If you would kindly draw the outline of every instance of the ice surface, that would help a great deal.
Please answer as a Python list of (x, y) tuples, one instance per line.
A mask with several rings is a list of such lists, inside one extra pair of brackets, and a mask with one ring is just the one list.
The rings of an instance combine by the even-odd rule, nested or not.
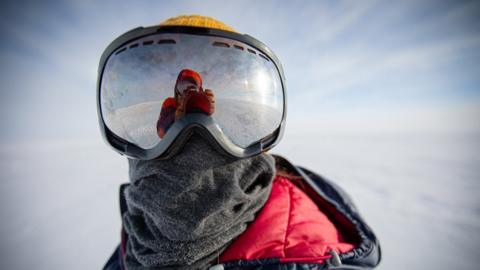
[[(379, 269), (478, 269), (480, 234), (480, 208), (478, 192), (480, 188), (480, 136), (441, 136), (385, 135), (369, 136), (302, 134), (301, 130), (291, 129), (296, 131), (288, 134), (274, 152), (283, 154), (295, 163), (311, 169), (335, 181), (350, 193), (365, 218), (377, 234), (382, 244), (384, 259)], [(1, 220), (0, 224), (1, 248), (0, 269), (101, 269), (119, 240), (120, 224), (118, 201), (118, 185), (128, 180), (126, 159), (115, 153), (99, 140), (94, 142), (44, 142), (27, 145), (5, 145), (0, 148), (1, 191), (0, 198)]]
[(213, 117), (226, 135), (236, 144), (242, 147), (246, 147), (252, 143), (259, 140), (272, 133), (280, 124), (282, 117), (282, 111), (266, 105), (262, 105), (256, 102), (250, 102), (235, 100), (221, 99), (216, 102), (216, 111), (213, 115)]
[(287, 143), (282, 144), (274, 150), (281, 152), (296, 163), (307, 167), (333, 180), (349, 192), (359, 207), (366, 220), (376, 233), (382, 245), (383, 251), (383, 260), (380, 269), (478, 269), (480, 240), (480, 198), (477, 193), (480, 188), (480, 136), (391, 135), (364, 136), (306, 135), (299, 132), (295, 135), (290, 136)]
[(109, 129), (122, 138), (139, 146), (145, 149), (153, 148), (160, 140), (158, 136), (156, 127), (159, 117), (162, 103), (158, 102), (144, 102), (116, 110), (107, 117), (108, 121), (106, 122)]
[[(256, 141), (261, 139), (270, 134), (277, 128), (281, 121), (282, 117), (282, 111), (267, 105), (263, 105), (256, 102), (245, 101), (230, 99), (217, 99), (213, 116), (218, 125), (232, 142), (240, 146), (245, 147)], [(116, 110), (108, 115), (107, 127), (126, 141), (132, 142), (145, 149), (150, 149), (157, 145), (160, 141), (157, 134), (156, 125), (159, 118), (162, 103), (158, 102), (144, 102)]]

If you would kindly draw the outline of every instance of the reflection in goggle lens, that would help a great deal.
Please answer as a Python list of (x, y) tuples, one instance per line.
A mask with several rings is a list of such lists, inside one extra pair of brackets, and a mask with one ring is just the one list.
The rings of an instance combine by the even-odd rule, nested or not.
[[(109, 58), (105, 66), (101, 80), (100, 104), (103, 119), (108, 128), (118, 136), (144, 149), (154, 148), (167, 133), (170, 126), (177, 120), (191, 113), (200, 113), (212, 117), (218, 127), (232, 143), (244, 148), (274, 132), (279, 126), (282, 119), (284, 107), (282, 83), (277, 68), (267, 57), (254, 49), (240, 42), (224, 38), (181, 34), (160, 34), (141, 39), (121, 48)], [(175, 42), (162, 42), (168, 39)], [(215, 44), (226, 44), (221, 46)]]
[[(201, 85), (201, 79), (200, 75), (194, 71), (188, 69), (184, 69), (179, 74), (175, 87), (175, 97), (169, 97), (163, 102), (160, 113), (159, 119), (157, 122), (157, 133), (159, 138), (163, 138), (170, 127), (175, 121), (190, 113), (201, 113), (210, 116), (214, 113), (215, 107), (214, 96), (213, 91), (208, 89), (204, 91)], [(194, 74), (195, 78), (200, 78), (199, 80), (192, 80)], [(185, 73), (189, 73), (193, 76), (186, 76)]]

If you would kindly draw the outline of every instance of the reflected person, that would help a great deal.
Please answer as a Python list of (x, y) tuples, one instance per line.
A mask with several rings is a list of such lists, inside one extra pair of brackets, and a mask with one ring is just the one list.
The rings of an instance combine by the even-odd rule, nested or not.
[(213, 91), (209, 89), (203, 89), (201, 76), (196, 72), (190, 69), (183, 69), (179, 74), (176, 81), (174, 92), (174, 97), (169, 97), (163, 102), (157, 125), (157, 133), (160, 138), (163, 138), (170, 127), (174, 122), (189, 113), (202, 113), (210, 116), (214, 113), (215, 107), (215, 103)]

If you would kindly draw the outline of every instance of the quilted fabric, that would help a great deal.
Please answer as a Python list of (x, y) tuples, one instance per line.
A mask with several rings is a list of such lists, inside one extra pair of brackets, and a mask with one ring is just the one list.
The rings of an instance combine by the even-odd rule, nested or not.
[(332, 250), (341, 253), (349, 252), (355, 247), (351, 244), (345, 243), (340, 233), (332, 222), (306, 194), (287, 179), (277, 176), (274, 182), (269, 199), (254, 221), (243, 234), (238, 237), (221, 255), (220, 262), (225, 262), (237, 260), (246, 260), (272, 258), (278, 258), (283, 262), (303, 262), (322, 263), (325, 259), (330, 258), (329, 252)]

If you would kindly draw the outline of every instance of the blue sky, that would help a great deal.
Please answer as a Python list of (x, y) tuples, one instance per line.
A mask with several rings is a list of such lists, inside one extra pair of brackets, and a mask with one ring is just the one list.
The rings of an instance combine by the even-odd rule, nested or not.
[(45, 140), (99, 140), (96, 111), (95, 88), (98, 61), (104, 49), (115, 37), (135, 27), (152, 25), (179, 14), (201, 14), (214, 17), (225, 22), (240, 32), (249, 34), (268, 44), (282, 61), (287, 80), (289, 102), (287, 132), (361, 132), (480, 132), (480, 1), (197, 1), (31, 1), (1, 1), (0, 30), (3, 39), (0, 45), (1, 87), (0, 93), (2, 130), (0, 137), (5, 144), (27, 140), (34, 143)]

